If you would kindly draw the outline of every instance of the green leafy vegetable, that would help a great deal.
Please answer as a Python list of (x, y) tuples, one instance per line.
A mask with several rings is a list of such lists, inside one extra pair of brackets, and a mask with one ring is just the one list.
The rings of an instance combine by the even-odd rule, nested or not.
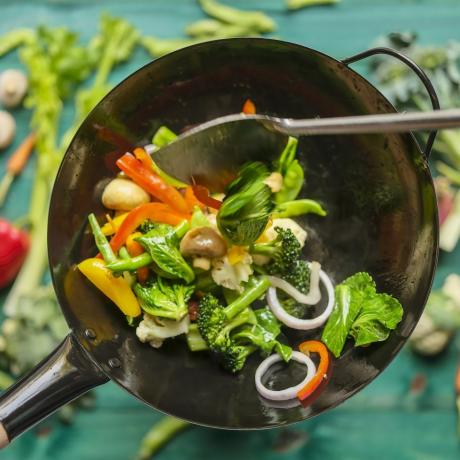
[(327, 322), (322, 335), (322, 340), (336, 357), (340, 356), (348, 336), (351, 335), (355, 340), (355, 346), (360, 346), (387, 339), (391, 330), (394, 330), (402, 319), (403, 311), (400, 301), (387, 294), (380, 294), (376, 292), (375, 282), (369, 274), (361, 272), (350, 277), (335, 287), (336, 304), (333, 311)]
[(268, 169), (262, 163), (254, 162), (243, 167), (238, 176), (228, 187), (226, 192), (226, 196), (220, 209), (217, 216), (217, 224), (219, 229), (223, 236), (233, 244), (238, 245), (250, 245), (262, 234), (268, 222), (270, 215), (273, 210), (272, 193), (270, 189), (263, 181), (269, 176)]
[(187, 303), (194, 291), (195, 285), (187, 285), (165, 281), (161, 277), (157, 277), (156, 281), (143, 285), (137, 283), (134, 287), (134, 291), (139, 300), (142, 309), (149, 314), (155, 316), (172, 319), (178, 321), (188, 314), (188, 308)]
[(268, 356), (274, 351), (280, 355), (286, 361), (290, 360), (292, 353), (292, 349), (288, 346), (276, 340), (281, 332), (280, 324), (271, 311), (267, 308), (263, 308), (254, 311), (256, 322), (255, 324), (246, 324), (237, 330), (230, 338), (238, 345), (243, 345), (249, 343), (257, 347), (263, 356)]
[(159, 224), (153, 229), (137, 239), (147, 252), (158, 267), (166, 274), (174, 278), (180, 278), (189, 283), (193, 281), (195, 277), (193, 270), (187, 263), (180, 253), (178, 246), (179, 240), (176, 231), (173, 227), (166, 224)]
[(76, 111), (74, 123), (63, 136), (63, 146), (68, 145), (82, 121), (86, 116), (95, 106), (110, 90), (112, 86), (108, 82), (109, 75), (114, 67), (129, 58), (139, 40), (139, 34), (135, 28), (128, 22), (121, 18), (113, 17), (108, 14), (102, 14), (100, 22), (100, 29), (99, 34), (95, 36), (88, 46), (88, 55), (93, 65), (97, 66), (95, 79), (92, 85), (88, 88), (80, 89), (75, 96), (76, 106)]

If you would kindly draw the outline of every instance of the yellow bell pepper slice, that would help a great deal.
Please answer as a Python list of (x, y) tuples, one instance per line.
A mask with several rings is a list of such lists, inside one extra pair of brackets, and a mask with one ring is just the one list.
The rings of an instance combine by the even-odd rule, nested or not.
[(111, 300), (112, 300), (125, 315), (135, 317), (141, 315), (141, 309), (139, 303), (128, 282), (121, 276), (115, 278), (110, 269), (106, 268), (104, 260), (96, 258), (88, 258), (79, 263), (78, 267), (81, 273)]
[(104, 235), (109, 236), (114, 234), (119, 228), (128, 215), (129, 213), (130, 212), (125, 212), (111, 219), (101, 227), (101, 229)]

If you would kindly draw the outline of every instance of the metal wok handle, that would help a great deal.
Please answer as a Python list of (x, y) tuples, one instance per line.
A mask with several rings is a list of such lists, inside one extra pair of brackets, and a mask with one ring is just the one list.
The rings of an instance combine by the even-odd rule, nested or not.
[(67, 337), (56, 350), (55, 350), (37, 366), (9, 389), (0, 398), (0, 448), (7, 446), (13, 439), (59, 408), (92, 388), (108, 381), (101, 369), (92, 363), (71, 332)]
[[(357, 62), (368, 57), (380, 54), (388, 55), (394, 57), (410, 68), (418, 76), (428, 93), (434, 110), (439, 110), (440, 108), (439, 100), (435, 90), (429, 78), (422, 68), (412, 60), (400, 52), (390, 48), (382, 47), (376, 47), (341, 60), (342, 62), (347, 65)], [(423, 152), (426, 159), (428, 160), (438, 131), (432, 131), (429, 135)]]

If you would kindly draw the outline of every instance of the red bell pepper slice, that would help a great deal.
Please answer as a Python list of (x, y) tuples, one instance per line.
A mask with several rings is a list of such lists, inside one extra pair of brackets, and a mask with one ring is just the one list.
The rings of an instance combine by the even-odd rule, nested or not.
[(330, 358), (328, 349), (322, 342), (314, 340), (306, 341), (299, 345), (299, 350), (303, 353), (307, 355), (311, 353), (318, 353), (320, 358), (319, 364), (315, 375), (296, 395), (301, 402), (311, 395), (320, 385), (326, 378), (330, 363)]
[(184, 220), (188, 220), (191, 216), (188, 214), (178, 213), (177, 211), (173, 210), (167, 205), (163, 203), (146, 203), (134, 208), (128, 215), (120, 226), (118, 230), (110, 241), (110, 244), (114, 252), (117, 252), (125, 243), (129, 235), (135, 231), (138, 226), (148, 219), (154, 221), (152, 222), (164, 223), (174, 226), (178, 225)]
[(189, 210), (185, 201), (185, 200), (178, 190), (167, 184), (149, 168), (145, 166), (142, 162), (138, 160), (130, 153), (126, 153), (116, 161), (117, 166), (129, 177), (136, 183), (153, 196), (159, 200), (167, 204), (172, 208), (181, 213), (188, 213)]

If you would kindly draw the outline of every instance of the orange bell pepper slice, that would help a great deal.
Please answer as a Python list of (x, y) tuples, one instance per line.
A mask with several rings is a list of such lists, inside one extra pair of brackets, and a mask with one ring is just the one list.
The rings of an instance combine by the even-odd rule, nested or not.
[(185, 190), (184, 197), (187, 204), (190, 210), (193, 211), (196, 205), (197, 206), (203, 210), (206, 208), (206, 205), (199, 201), (195, 195), (194, 191), (192, 186), (188, 186)]
[(307, 355), (311, 353), (315, 353), (319, 354), (320, 359), (316, 374), (314, 376), (297, 394), (298, 400), (303, 401), (308, 397), (317, 389), (327, 376), (330, 364), (330, 357), (328, 349), (322, 342), (315, 340), (305, 341), (299, 345), (299, 350), (303, 353)]
[(118, 252), (120, 248), (124, 245), (129, 235), (133, 233), (144, 221), (148, 219), (154, 222), (167, 224), (175, 226), (181, 223), (182, 221), (190, 219), (190, 215), (180, 213), (172, 209), (167, 205), (163, 203), (146, 203), (134, 208), (123, 221), (118, 230), (110, 241), (110, 244), (114, 252)]
[(178, 212), (187, 213), (189, 210), (184, 198), (177, 189), (167, 183), (150, 169), (152, 167), (145, 167), (146, 159), (144, 158), (142, 162), (134, 157), (131, 153), (126, 153), (116, 161), (117, 166), (129, 177), (136, 183), (153, 196), (162, 202), (167, 204)]

